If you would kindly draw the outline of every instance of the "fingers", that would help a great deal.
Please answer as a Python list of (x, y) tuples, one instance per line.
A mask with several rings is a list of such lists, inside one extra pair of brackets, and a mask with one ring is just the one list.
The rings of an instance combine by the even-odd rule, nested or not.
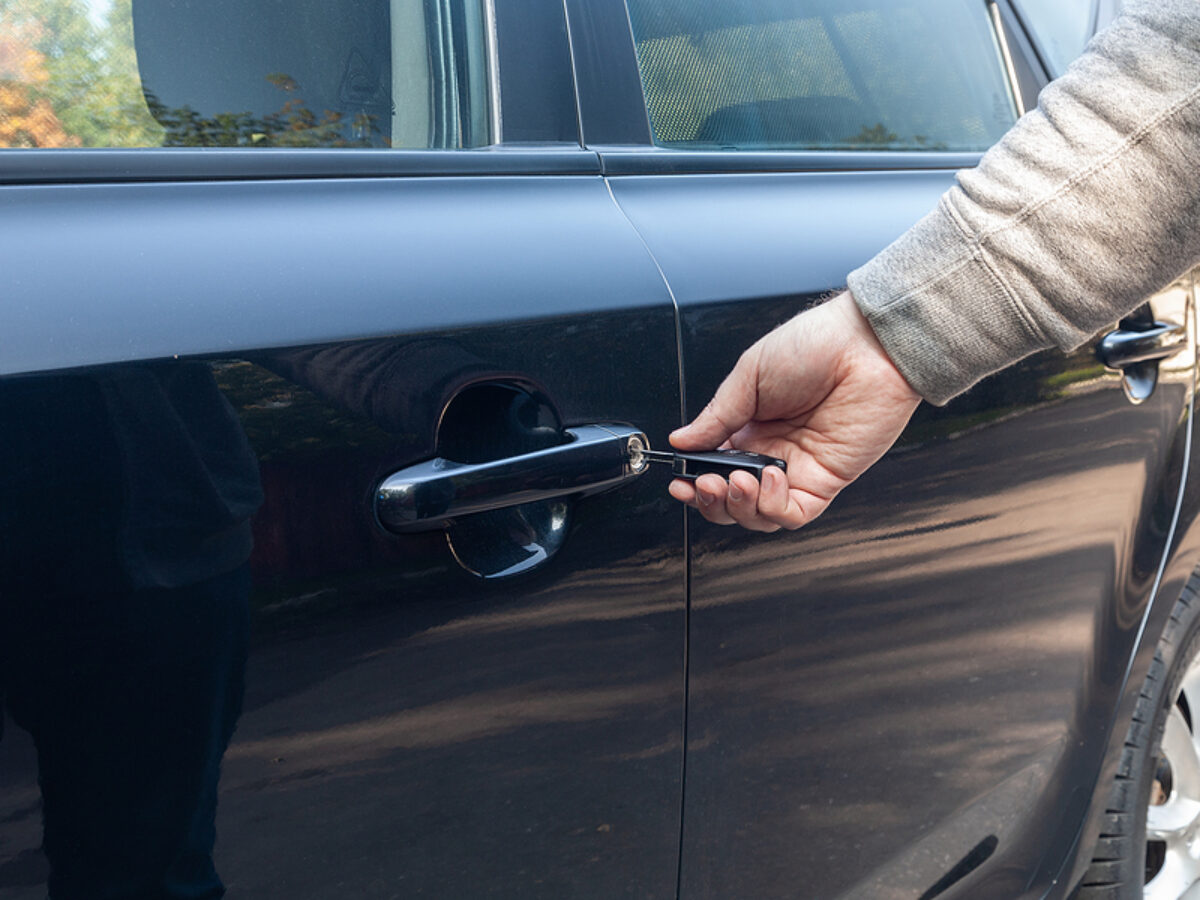
[(707, 450), (724, 444), (777, 456), (789, 462), (786, 476), (770, 468), (759, 485), (748, 473), (735, 474), (728, 483), (715, 476), (698, 479), (695, 484), (672, 486), (671, 495), (697, 508), (707, 520), (761, 531), (800, 527), (818, 517), (838, 493), (876, 462), (903, 431), (920, 399), (882, 347), (848, 292), (826, 304), (804, 312), (772, 331), (744, 353), (709, 404), (693, 422), (671, 435), (671, 443), (680, 450)]
[(786, 476), (777, 470), (772, 469), (763, 473), (764, 482), (759, 494), (757, 512), (763, 518), (785, 528), (794, 529), (807, 522), (797, 502), (792, 496)]
[(704, 517), (717, 524), (727, 525), (736, 522), (725, 510), (729, 485), (719, 476), (709, 473), (700, 477), (693, 482), (677, 479), (670, 484), (669, 491), (674, 498), (698, 510)]
[(696, 490), (692, 482), (684, 479), (675, 479), (669, 485), (668, 490), (671, 496), (678, 501), (693, 507), (698, 507)]
[(828, 505), (827, 501), (790, 488), (785, 474), (775, 469), (767, 469), (763, 474), (761, 483), (746, 471), (734, 471), (728, 482), (712, 474), (702, 476), (694, 482), (678, 480), (671, 483), (669, 490), (674, 498), (695, 508), (708, 521), (722, 525), (736, 524), (753, 531), (774, 532), (782, 528), (795, 529), (811, 521)]
[(778, 531), (781, 525), (762, 514), (761, 503), (772, 494), (772, 482), (768, 477), (767, 484), (760, 484), (750, 473), (736, 471), (731, 474), (726, 494), (725, 512), (734, 522), (749, 530), (767, 532)]

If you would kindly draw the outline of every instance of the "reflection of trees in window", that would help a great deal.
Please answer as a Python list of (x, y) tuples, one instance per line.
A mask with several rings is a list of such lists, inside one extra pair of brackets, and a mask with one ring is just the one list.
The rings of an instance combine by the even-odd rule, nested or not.
[(935, 151), (947, 150), (947, 145), (943, 142), (931, 142), (925, 135), (915, 135), (911, 138), (902, 138), (890, 130), (884, 123), (880, 122), (872, 126), (864, 126), (859, 133), (844, 140), (847, 146), (855, 148), (866, 147), (915, 149)]
[(363, 112), (352, 115), (330, 110), (315, 112), (305, 104), (299, 83), (283, 72), (266, 76), (281, 93), (281, 108), (264, 116), (234, 111), (205, 115), (189, 107), (168, 108), (141, 84), (134, 43), (131, 0), (113, 0), (101, 19), (94, 19), (85, 0), (0, 0), (0, 147), (21, 148), (186, 146), (190, 147), (351, 147), (387, 144), (373, 115)]
[(38, 33), (33, 23), (6, 23), (0, 34), (0, 146), (21, 148), (78, 146), (78, 140), (67, 134), (49, 102), (38, 91), (49, 79), (44, 55), (34, 48), (34, 42)]
[(30, 140), (37, 147), (121, 147), (161, 145), (162, 130), (150, 115), (142, 95), (133, 43), (131, 0), (113, 0), (102, 20), (94, 21), (84, 0), (0, 0), (0, 147), (27, 146)]
[(173, 147), (368, 147), (388, 140), (380, 135), (375, 116), (362, 112), (348, 118), (339, 111), (325, 110), (319, 116), (305, 105), (298, 82), (285, 73), (271, 73), (266, 79), (285, 94), (291, 95), (276, 112), (257, 117), (248, 112), (227, 112), (204, 116), (188, 106), (167, 109), (148, 88), (145, 93), (150, 112), (165, 131), (161, 145)]

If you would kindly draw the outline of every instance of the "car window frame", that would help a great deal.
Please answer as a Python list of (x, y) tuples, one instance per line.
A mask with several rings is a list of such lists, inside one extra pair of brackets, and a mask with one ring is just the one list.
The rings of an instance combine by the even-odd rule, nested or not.
[[(0, 184), (234, 180), (270, 178), (365, 178), (417, 176), (598, 174), (598, 155), (581, 147), (578, 109), (566, 19), (559, 0), (524, 0), (520, 4), (484, 0), (487, 37), (489, 117), (493, 142), (487, 146), (458, 149), (414, 149), (187, 147), (0, 149)], [(531, 46), (525, 41), (532, 34), (539, 39)]]
[[(1022, 9), (1022, 0), (1012, 4), (1013, 10), (1042, 66), (1053, 77), (1059, 77), (1066, 68), (1060, 70), (1053, 65), (1051, 55), (1046, 49), (1043, 30), (1035, 27), (1027, 9)], [(1084, 42), (1084, 46), (1095, 34), (1104, 12), (1102, 8), (1103, 0), (1090, 0), (1090, 8)]]

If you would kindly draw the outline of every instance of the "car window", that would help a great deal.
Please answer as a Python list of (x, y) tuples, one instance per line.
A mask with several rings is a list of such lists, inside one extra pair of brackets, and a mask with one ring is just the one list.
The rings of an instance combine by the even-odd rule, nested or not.
[(0, 148), (136, 147), (332, 147), (452, 149), (490, 144), (487, 18), (483, 0), (37, 0), (0, 0)]
[(1080, 54), (1091, 35), (1095, 13), (1095, 0), (1017, 0), (1018, 10), (1033, 33), (1052, 75), (1057, 76)]
[(984, 3), (965, 0), (663, 0), (628, 0), (647, 108), (657, 144), (698, 149), (983, 150), (996, 141), (1015, 120), (1017, 113), (1000, 50)]

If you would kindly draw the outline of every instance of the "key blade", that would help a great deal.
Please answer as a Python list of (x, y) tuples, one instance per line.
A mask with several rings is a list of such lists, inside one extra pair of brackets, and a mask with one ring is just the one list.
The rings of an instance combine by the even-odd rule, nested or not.
[(671, 452), (657, 451), (646, 448), (641, 451), (645, 459), (650, 462), (656, 462), (660, 463), (673, 464), (675, 460), (675, 454)]

